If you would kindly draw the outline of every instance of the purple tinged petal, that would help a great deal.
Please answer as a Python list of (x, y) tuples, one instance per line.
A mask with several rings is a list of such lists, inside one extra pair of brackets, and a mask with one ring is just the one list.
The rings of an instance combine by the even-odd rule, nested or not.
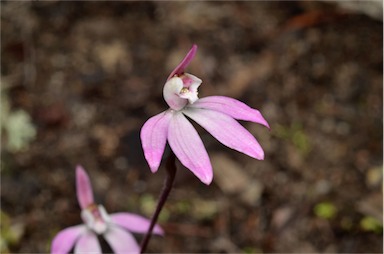
[(269, 128), (269, 125), (259, 111), (250, 107), (244, 103), (235, 99), (229, 97), (221, 96), (208, 96), (210, 97), (205, 97), (198, 100), (193, 104), (188, 107), (195, 108), (201, 108), (208, 109), (221, 112), (232, 117), (236, 119), (241, 120), (249, 121), (261, 124)]
[(99, 242), (98, 243), (97, 235), (91, 231), (88, 231), (80, 237), (75, 246), (74, 253), (77, 254), (88, 254), (92, 253), (93, 254), (97, 254), (102, 253), (102, 251)]
[(141, 134), (140, 135), (145, 157), (149, 165), (152, 172), (154, 173), (158, 170), (165, 147), (166, 143), (169, 122), (172, 117), (172, 113), (170, 111), (166, 111), (152, 117), (148, 120), (145, 123), (141, 130)]
[(253, 135), (249, 132), (240, 124), (236, 120), (229, 116), (220, 112), (207, 109), (190, 108), (183, 110), (184, 115), (185, 114), (196, 122), (209, 132), (210, 134), (223, 144), (231, 148), (257, 159), (262, 160), (264, 159), (264, 152), (262, 148)]
[(140, 252), (140, 249), (138, 244), (132, 234), (116, 226), (111, 226), (108, 231), (104, 234), (104, 236), (106, 240), (114, 252), (114, 253), (119, 254), (135, 253), (136, 254)]
[(51, 253), (54, 254), (64, 254), (69, 253), (70, 249), (71, 250), (75, 243), (82, 233), (86, 232), (86, 227), (83, 225), (76, 225), (78, 226), (73, 226), (65, 229), (59, 232), (55, 237), (52, 242), (51, 249)]
[(204, 183), (208, 185), (212, 182), (213, 177), (213, 173), (212, 168), (209, 157), (205, 148), (197, 132), (193, 126), (181, 112), (175, 112), (173, 117), (170, 123), (168, 131), (168, 141), (170, 146), (175, 154), (183, 165), (189, 169)]
[(79, 202), (81, 208), (84, 209), (88, 207), (89, 205), (94, 203), (93, 192), (90, 180), (85, 170), (79, 165), (78, 165), (76, 169), (76, 185), (78, 202)]
[(197, 45), (194, 44), (190, 50), (185, 57), (177, 67), (172, 71), (167, 80), (168, 80), (173, 77), (173, 76), (182, 74), (183, 73), (185, 68), (187, 67), (194, 57), (196, 53), (197, 49)]
[[(113, 223), (126, 229), (130, 231), (130, 232), (139, 233), (146, 233), (149, 228), (150, 224), (150, 220), (142, 216), (130, 213), (126, 213), (121, 212), (123, 213), (118, 213), (110, 214), (110, 217)], [(163, 235), (164, 233), (162, 229), (159, 225), (156, 224), (154, 228), (153, 233)]]
[(181, 78), (183, 83), (183, 87), (185, 87), (189, 88), (189, 90), (193, 92), (197, 92), (199, 86), (201, 85), (202, 81), (202, 80), (197, 77), (193, 75), (188, 73), (183, 73), (185, 74), (179, 77)]

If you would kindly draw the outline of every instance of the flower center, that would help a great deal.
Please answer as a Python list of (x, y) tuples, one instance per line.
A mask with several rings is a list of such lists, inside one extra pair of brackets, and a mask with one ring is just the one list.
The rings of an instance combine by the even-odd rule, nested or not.
[(188, 101), (191, 105), (192, 104), (198, 99), (198, 94), (197, 87), (195, 91), (191, 90), (187, 87), (184, 87), (180, 90), (179, 95), (180, 97), (184, 99), (188, 99)]
[(192, 75), (187, 73), (182, 73), (184, 74), (174, 76), (167, 81), (164, 87), (163, 92), (164, 98), (170, 107), (175, 110), (180, 110), (185, 107), (188, 103), (193, 104), (198, 98), (198, 92), (197, 90), (200, 85), (202, 81), (198, 78)]
[(102, 205), (91, 204), (86, 208), (82, 210), (81, 215), (82, 218), (84, 222), (89, 229), (94, 231), (95, 233), (100, 234), (104, 233), (108, 228), (108, 223), (110, 222), (110, 218), (105, 209)]
[(185, 94), (189, 92), (189, 89), (187, 87), (183, 87), (180, 92), (181, 95)]

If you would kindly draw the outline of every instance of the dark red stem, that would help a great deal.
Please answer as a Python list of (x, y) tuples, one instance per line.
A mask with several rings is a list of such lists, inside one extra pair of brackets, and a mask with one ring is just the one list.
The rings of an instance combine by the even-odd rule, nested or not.
[(157, 221), (161, 211), (167, 199), (172, 188), (173, 183), (175, 178), (176, 170), (176, 158), (175, 154), (171, 151), (171, 153), (168, 158), (166, 164), (167, 176), (164, 183), (164, 187), (159, 198), (157, 206), (152, 218), (150, 226), (146, 234), (141, 243), (141, 248), (140, 253), (144, 253), (146, 250), (149, 241), (152, 234), (153, 229)]

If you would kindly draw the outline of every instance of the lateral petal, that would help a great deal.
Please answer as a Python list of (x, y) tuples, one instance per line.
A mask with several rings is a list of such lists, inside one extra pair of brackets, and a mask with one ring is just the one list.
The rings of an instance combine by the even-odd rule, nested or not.
[(220, 112), (207, 109), (192, 108), (188, 108), (182, 112), (200, 125), (210, 133), (214, 137), (223, 144), (233, 149), (248, 155), (252, 157), (260, 160), (264, 160), (264, 152), (262, 148), (253, 135), (240, 124), (236, 120), (230, 116)]
[[(150, 224), (150, 220), (142, 216), (135, 214), (123, 212), (119, 213), (110, 214), (110, 217), (113, 223), (126, 229), (131, 232), (138, 233), (146, 233), (149, 228)], [(164, 232), (160, 226), (156, 224), (153, 230), (153, 233), (163, 235)]]
[(132, 234), (128, 232), (117, 226), (111, 226), (108, 231), (104, 234), (104, 236), (106, 240), (114, 252), (114, 253), (119, 254), (123, 254), (132, 253), (136, 254), (140, 252), (140, 249), (138, 244)]
[(158, 169), (161, 162), (162, 157), (165, 148), (167, 137), (169, 123), (172, 116), (172, 113), (169, 111), (165, 111), (161, 113), (152, 117), (146, 121), (141, 130), (140, 136), (145, 157), (149, 165), (152, 172), (155, 173)]
[(208, 109), (220, 112), (229, 115), (235, 119), (249, 121), (253, 122), (258, 123), (267, 127), (270, 128), (267, 122), (259, 111), (250, 107), (244, 103), (238, 100), (229, 97), (221, 96), (211, 96), (198, 99), (194, 104), (187, 106), (193, 108), (199, 108)]
[(82, 166), (78, 165), (76, 168), (76, 188), (78, 201), (80, 205), (81, 208), (84, 209), (94, 202), (93, 192), (90, 180), (88, 175)]
[(86, 231), (86, 227), (83, 225), (76, 225), (78, 226), (73, 226), (65, 229), (59, 232), (55, 237), (52, 242), (51, 249), (51, 254), (64, 254), (69, 253), (69, 252), (72, 248), (80, 236), (80, 235)]
[(101, 254), (102, 252), (100, 245), (97, 238), (97, 235), (91, 231), (88, 230), (87, 232), (80, 237), (75, 246), (74, 254), (79, 254), (86, 254), (84, 253), (91, 254), (89, 253), (96, 254)]
[(189, 169), (204, 183), (208, 185), (212, 182), (213, 177), (213, 173), (212, 168), (209, 157), (201, 139), (200, 138), (197, 132), (192, 125), (181, 112), (175, 112), (169, 125), (168, 134), (168, 141), (173, 151), (182, 164)]

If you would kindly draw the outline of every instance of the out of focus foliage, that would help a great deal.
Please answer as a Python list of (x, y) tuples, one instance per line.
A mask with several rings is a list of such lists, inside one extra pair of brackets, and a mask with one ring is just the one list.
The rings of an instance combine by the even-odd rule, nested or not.
[(299, 123), (295, 122), (288, 126), (279, 125), (275, 126), (275, 133), (279, 138), (283, 138), (288, 140), (292, 142), (297, 149), (304, 155), (305, 155), (310, 151), (311, 147), (310, 143), (306, 134), (304, 131), (303, 126)]
[(331, 219), (335, 217), (337, 213), (337, 208), (332, 203), (328, 202), (320, 202), (322, 203), (318, 203), (314, 208), (314, 211), (317, 216), (321, 218), (327, 219)]
[(1, 129), (5, 131), (6, 138), (5, 139), (5, 147), (8, 151), (13, 152), (17, 152), (26, 149), (31, 141), (36, 138), (36, 129), (32, 123), (30, 115), (25, 111), (21, 109), (12, 110), (6, 93), (3, 92), (1, 99)]
[(363, 230), (367, 231), (371, 231), (377, 233), (382, 233), (383, 227), (382, 223), (375, 218), (370, 216), (365, 216), (360, 222), (360, 226), (361, 226)]
[(18, 244), (24, 232), (24, 225), (21, 223), (17, 223), (13, 222), (9, 216), (7, 214), (0, 210), (1, 227), (0, 244), (0, 252), (3, 253), (10, 253), (9, 248), (10, 245)]

